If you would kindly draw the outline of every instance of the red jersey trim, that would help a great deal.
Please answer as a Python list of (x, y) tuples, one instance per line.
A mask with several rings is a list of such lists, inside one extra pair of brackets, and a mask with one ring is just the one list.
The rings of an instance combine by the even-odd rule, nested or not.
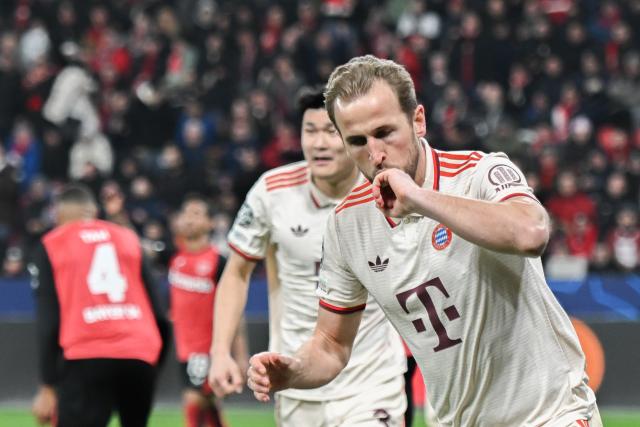
[(466, 160), (470, 158), (475, 158), (475, 160), (479, 160), (483, 157), (479, 152), (475, 151), (472, 152), (468, 154), (457, 154), (442, 152), (438, 152), (438, 156), (446, 159), (455, 160)]
[(275, 185), (277, 184), (291, 181), (295, 181), (304, 178), (306, 178), (307, 172), (308, 171), (303, 171), (299, 173), (286, 176), (278, 177), (275, 178), (270, 180), (265, 180), (268, 187), (269, 186)]
[(371, 183), (367, 181), (356, 187), (351, 190), (350, 194), (353, 194), (365, 188), (371, 184)]
[(278, 189), (293, 187), (302, 185), (308, 182), (308, 178), (305, 176), (304, 178), (298, 181), (294, 181), (292, 182), (288, 181), (284, 183), (270, 186), (268, 185), (266, 189), (267, 193), (268, 192)]
[(431, 148), (433, 163), (434, 172), (433, 183), (433, 190), (435, 191), (439, 191), (440, 171), (440, 162), (438, 156), (436, 152), (433, 148)]
[(296, 175), (304, 171), (305, 173), (308, 168), (309, 167), (305, 165), (305, 166), (300, 167), (290, 171), (287, 171), (279, 172), (265, 178), (266, 183), (270, 183), (274, 181), (283, 179), (290, 178), (294, 175)]
[(353, 202), (347, 203), (342, 205), (337, 208), (336, 209), (336, 214), (343, 210), (347, 209), (347, 208), (365, 203), (367, 203), (374, 200), (373, 196), (364, 199)]
[(589, 424), (587, 420), (577, 420), (576, 422), (579, 426), (584, 427), (589, 427)]
[(319, 306), (329, 311), (339, 314), (349, 314), (364, 310), (366, 306), (366, 303), (357, 306), (345, 308), (332, 305), (323, 300), (319, 300)]
[(350, 200), (355, 200), (366, 196), (372, 193), (372, 188), (369, 188), (364, 191), (360, 192), (356, 194), (352, 194), (346, 197), (338, 206), (338, 208), (345, 204), (346, 203)]
[(349, 196), (348, 196), (336, 207), (336, 211), (340, 210), (342, 207), (351, 202), (348, 201), (351, 200), (356, 200), (368, 196), (372, 194), (372, 188), (362, 187), (365, 190), (359, 191), (354, 190)]
[(441, 176), (446, 177), (454, 177), (466, 170), (474, 167), (478, 164), (476, 163), (471, 163), (461, 168), (454, 171), (441, 171)]
[(393, 221), (392, 218), (385, 216), (385, 218), (388, 223), (391, 227), (391, 228), (395, 228), (398, 224)]
[(440, 162), (441, 167), (443, 167), (451, 169), (458, 169), (466, 165), (471, 162), (475, 162), (479, 160), (471, 157), (462, 163), (452, 163), (446, 162), (444, 161)]
[(264, 258), (255, 257), (247, 254), (234, 245), (232, 243), (228, 242), (228, 246), (235, 252), (242, 257), (247, 260), (255, 262), (261, 261)]
[(527, 193), (513, 193), (506, 196), (499, 200), (499, 202), (502, 202), (515, 197), (519, 197), (524, 196), (522, 197), (527, 197), (539, 203), (540, 203), (538, 199), (535, 197)]

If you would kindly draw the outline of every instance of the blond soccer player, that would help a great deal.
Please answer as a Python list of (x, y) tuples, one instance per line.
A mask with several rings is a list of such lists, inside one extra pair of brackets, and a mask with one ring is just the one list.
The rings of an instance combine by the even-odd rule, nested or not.
[(371, 184), (357, 187), (334, 211), (328, 220), (318, 292), (322, 304), (341, 308), (342, 313), (321, 309), (314, 334), (292, 357), (272, 352), (252, 356), (247, 380), (258, 400), (267, 401), (270, 392), (291, 388), (314, 388), (332, 380), (347, 365), (362, 312), (350, 312), (373, 296), (409, 346), (423, 373), (431, 401), (441, 426), (602, 426), (593, 392), (587, 384), (584, 356), (570, 321), (545, 282), (540, 256), (549, 238), (549, 220), (545, 210), (536, 199), (521, 172), (503, 153), (445, 152), (434, 149), (422, 138), (426, 132), (424, 108), (417, 103), (412, 80), (404, 68), (393, 62), (368, 56), (356, 58), (334, 70), (326, 89), (326, 108), (353, 159)]
[(210, 382), (217, 396), (240, 391), (243, 381), (240, 369), (230, 355), (230, 346), (245, 305), (249, 279), (257, 262), (266, 257), (267, 263), (276, 269), (270, 280), (270, 348), (291, 355), (312, 336), (319, 312), (353, 313), (360, 312), (363, 319), (356, 337), (351, 360), (342, 372), (331, 383), (316, 389), (288, 389), (276, 395), (276, 419), (280, 427), (369, 426), (402, 426), (406, 403), (403, 374), (407, 367), (401, 342), (379, 306), (372, 300), (348, 307), (324, 303), (319, 307), (316, 291), (322, 248), (322, 237), (328, 217), (347, 194), (365, 181), (348, 154), (325, 109), (322, 89), (302, 94), (299, 104), (302, 117), (301, 140), (305, 161), (284, 166), (265, 173), (252, 188), (238, 214), (228, 238), (229, 245), (233, 250), (217, 288)]

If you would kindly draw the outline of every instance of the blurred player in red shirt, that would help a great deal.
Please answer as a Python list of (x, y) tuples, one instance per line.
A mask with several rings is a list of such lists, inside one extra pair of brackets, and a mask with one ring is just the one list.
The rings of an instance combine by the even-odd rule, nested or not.
[(145, 426), (151, 409), (157, 366), (165, 347), (168, 325), (155, 295), (156, 289), (143, 257), (139, 239), (131, 230), (111, 223), (95, 219), (99, 209), (89, 189), (79, 185), (68, 185), (56, 199), (57, 227), (44, 235), (34, 254), (34, 261), (29, 267), (35, 292), (41, 386), (34, 400), (33, 412), (40, 423), (51, 423), (60, 427), (103, 427), (107, 425), (114, 409), (118, 412), (123, 427)]
[[(173, 321), (177, 355), (184, 384), (183, 399), (186, 427), (208, 426), (213, 427), (220, 427), (224, 425), (212, 392), (206, 381), (209, 368), (209, 353), (212, 337), (214, 297), (215, 289), (225, 265), (226, 260), (210, 242), (210, 234), (214, 227), (211, 208), (206, 199), (197, 195), (190, 195), (185, 198), (177, 220), (178, 249), (169, 262), (169, 276), (171, 304), (171, 317)], [(248, 355), (243, 334), (238, 334), (235, 341), (235, 353), (241, 360), (248, 361)]]

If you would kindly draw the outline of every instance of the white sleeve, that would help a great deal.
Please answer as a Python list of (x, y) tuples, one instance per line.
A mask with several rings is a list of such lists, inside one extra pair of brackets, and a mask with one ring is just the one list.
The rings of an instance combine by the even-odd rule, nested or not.
[(232, 227), (228, 235), (228, 241), (229, 247), (243, 257), (253, 261), (257, 261), (264, 258), (270, 241), (270, 216), (264, 179), (261, 177), (253, 186), (248, 193), (244, 202), (237, 214)]
[(491, 153), (482, 158), (474, 175), (472, 185), (472, 193), (478, 198), (482, 200), (500, 202), (515, 197), (528, 197), (537, 201), (532, 189), (528, 185), (524, 176), (520, 169), (503, 153)]
[(332, 212), (328, 219), (324, 234), (321, 265), (316, 293), (320, 299), (320, 305), (326, 309), (334, 312), (343, 314), (355, 312), (365, 308), (368, 295), (367, 291), (358, 280), (346, 263), (342, 253), (337, 229), (335, 212)]

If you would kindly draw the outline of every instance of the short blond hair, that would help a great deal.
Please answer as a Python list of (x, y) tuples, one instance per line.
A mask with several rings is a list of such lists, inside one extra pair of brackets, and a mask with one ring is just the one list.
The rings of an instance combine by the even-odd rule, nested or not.
[(350, 101), (366, 94), (371, 88), (375, 81), (384, 81), (389, 85), (396, 95), (401, 108), (411, 122), (415, 111), (418, 105), (414, 85), (410, 75), (403, 66), (393, 61), (378, 58), (372, 55), (353, 57), (347, 64), (339, 65), (331, 74), (325, 90), (325, 107), (332, 122), (337, 126), (334, 113), (335, 103), (338, 98), (344, 101)]

